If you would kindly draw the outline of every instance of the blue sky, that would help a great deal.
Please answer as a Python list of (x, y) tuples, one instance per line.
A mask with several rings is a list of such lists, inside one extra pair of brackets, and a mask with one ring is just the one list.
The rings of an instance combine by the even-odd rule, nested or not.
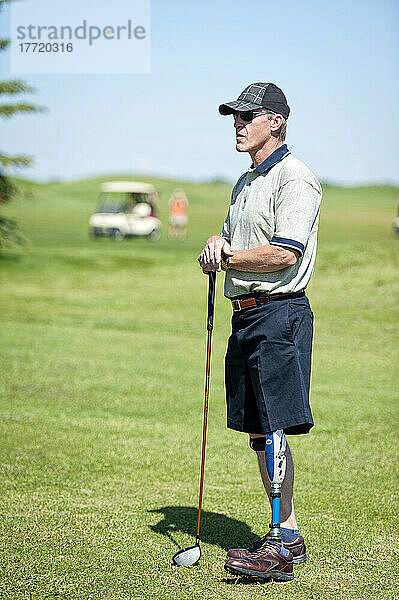
[[(292, 110), (288, 125), (287, 143), (294, 154), (308, 165), (319, 178), (345, 184), (388, 182), (399, 184), (399, 134), (398, 115), (399, 93), (399, 3), (395, 0), (369, 1), (339, 0), (335, 2), (287, 0), (281, 4), (265, 2), (250, 6), (233, 0), (195, 3), (153, 0), (151, 7), (151, 70), (150, 74), (106, 75), (28, 75), (20, 77), (38, 89), (34, 101), (48, 107), (47, 113), (35, 116), (20, 116), (1, 122), (1, 149), (10, 154), (26, 153), (35, 156), (34, 166), (19, 173), (38, 180), (77, 178), (100, 174), (126, 173), (159, 175), (183, 179), (203, 180), (218, 177), (234, 180), (249, 166), (248, 155), (237, 154), (234, 148), (234, 132), (231, 119), (219, 117), (217, 104), (234, 98), (251, 81), (273, 81), (285, 91)], [(3, 52), (0, 62), (1, 77), (9, 77), (9, 54)], [(0, 14), (2, 35), (7, 33), (7, 10)], [(112, 5), (108, 2), (97, 0), (103, 10)]]

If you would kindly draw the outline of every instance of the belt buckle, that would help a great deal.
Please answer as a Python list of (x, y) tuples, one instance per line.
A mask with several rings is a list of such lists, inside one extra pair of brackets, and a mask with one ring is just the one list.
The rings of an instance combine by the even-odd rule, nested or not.
[(241, 311), (242, 309), (241, 305), (241, 301), (238, 299), (237, 299), (233, 302), (237, 304), (235, 305), (238, 305), (238, 308), (235, 308), (233, 304), (233, 311), (236, 312)]

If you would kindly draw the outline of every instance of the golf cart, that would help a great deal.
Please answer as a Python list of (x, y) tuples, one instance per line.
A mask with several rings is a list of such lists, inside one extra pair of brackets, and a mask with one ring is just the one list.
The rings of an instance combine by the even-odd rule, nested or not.
[(99, 205), (96, 213), (91, 216), (89, 221), (90, 227), (90, 233), (92, 237), (109, 236), (118, 242), (126, 237), (142, 236), (154, 241), (160, 239), (161, 221), (157, 218), (156, 211), (157, 191), (153, 185), (146, 183), (130, 181), (113, 181), (101, 184), (100, 189)]

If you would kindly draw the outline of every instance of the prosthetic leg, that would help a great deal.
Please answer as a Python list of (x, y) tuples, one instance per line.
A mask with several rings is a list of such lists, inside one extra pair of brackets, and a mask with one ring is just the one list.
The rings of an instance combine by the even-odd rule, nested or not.
[(286, 436), (282, 430), (277, 430), (266, 435), (265, 454), (266, 467), (271, 485), (272, 516), (269, 535), (270, 541), (274, 541), (281, 544), (280, 524), (281, 485), (285, 477), (286, 467), (286, 458), (285, 454), (286, 446)]
[(235, 574), (279, 581), (290, 581), (294, 580), (293, 567), (293, 555), (282, 543), (280, 532), (280, 515), (281, 487), (285, 477), (286, 467), (286, 436), (282, 430), (278, 430), (261, 438), (252, 438), (250, 442), (251, 448), (259, 453), (265, 451), (266, 468), (271, 485), (272, 517), (268, 534), (259, 539), (252, 547), (245, 549), (233, 549), (228, 551), (225, 569), (229, 572)]

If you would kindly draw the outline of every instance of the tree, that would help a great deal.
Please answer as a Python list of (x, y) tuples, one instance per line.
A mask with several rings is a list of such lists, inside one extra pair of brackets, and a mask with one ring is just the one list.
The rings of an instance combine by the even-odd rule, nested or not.
[[(0, 82), (0, 101), (4, 96), (9, 97), (14, 101), (0, 102), (0, 117), (6, 119), (18, 114), (23, 113), (42, 112), (44, 108), (33, 104), (28, 104), (18, 100), (19, 95), (29, 93), (34, 93), (35, 90), (20, 80), (4, 80)], [(32, 158), (25, 155), (10, 156), (0, 150), (0, 205), (10, 202), (19, 190), (6, 174), (7, 167), (24, 167), (32, 164)], [(18, 242), (22, 239), (18, 233), (16, 221), (0, 214), (0, 247), (12, 242)], [(10, 45), (10, 40), (6, 39), (0, 39), (0, 51), (4, 51)], [(15, 0), (0, 0), (0, 12), (5, 4)]]

